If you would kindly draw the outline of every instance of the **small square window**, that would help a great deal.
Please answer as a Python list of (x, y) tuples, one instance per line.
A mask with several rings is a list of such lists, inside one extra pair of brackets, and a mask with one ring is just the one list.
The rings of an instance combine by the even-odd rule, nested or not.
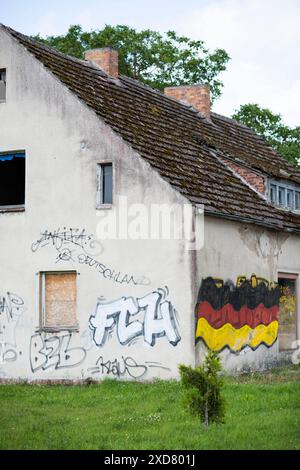
[(98, 184), (97, 191), (97, 206), (106, 205), (111, 205), (113, 201), (113, 171), (111, 163), (99, 164), (97, 170), (97, 180)]
[(6, 70), (4, 69), (0, 69), (0, 102), (5, 102), (6, 100)]
[(76, 312), (77, 280), (77, 272), (43, 272), (40, 279), (41, 283), (40, 287), (42, 320), (42, 328), (46, 330), (78, 329), (78, 325)]

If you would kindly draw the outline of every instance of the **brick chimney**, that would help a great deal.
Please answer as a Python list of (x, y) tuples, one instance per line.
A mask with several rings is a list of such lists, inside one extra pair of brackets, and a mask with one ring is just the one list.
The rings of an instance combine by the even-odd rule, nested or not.
[(183, 102), (192, 106), (207, 118), (210, 119), (210, 91), (209, 86), (200, 84), (198, 85), (194, 85), (173, 87), (169, 87), (165, 88), (164, 93), (167, 96)]
[(117, 78), (119, 73), (118, 68), (118, 53), (115, 49), (108, 47), (104, 47), (106, 48), (101, 48), (89, 50), (85, 52), (85, 60), (92, 62), (104, 71), (111, 77)]

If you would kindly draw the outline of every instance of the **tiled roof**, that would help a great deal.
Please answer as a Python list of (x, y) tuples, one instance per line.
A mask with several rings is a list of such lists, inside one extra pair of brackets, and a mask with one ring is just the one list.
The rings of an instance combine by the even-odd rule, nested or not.
[(161, 93), (125, 76), (121, 76), (116, 80), (108, 76), (100, 69), (90, 63), (69, 57), (31, 39), (9, 28), (1, 26), (22, 45), (67, 87), (128, 143), (166, 180), (177, 190), (193, 203), (204, 204), (206, 214), (241, 220), (283, 230), (300, 231), (300, 215), (275, 208), (254, 191), (221, 162), (222, 157), (229, 158), (274, 177), (282, 177), (280, 170), (284, 170), (293, 181), (300, 183), (300, 171), (292, 167), (259, 137), (253, 131), (231, 119), (212, 113), (209, 121), (192, 108), (165, 96)]

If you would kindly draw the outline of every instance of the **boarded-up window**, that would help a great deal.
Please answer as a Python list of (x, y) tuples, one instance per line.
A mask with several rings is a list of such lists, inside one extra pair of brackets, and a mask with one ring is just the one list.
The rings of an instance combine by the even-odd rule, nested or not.
[(42, 319), (43, 328), (56, 329), (77, 328), (78, 326), (76, 314), (76, 272), (60, 272), (54, 273), (41, 273), (41, 287)]
[(279, 350), (281, 351), (294, 349), (298, 346), (296, 345), (297, 335), (297, 275), (281, 274), (280, 273), (278, 281), (281, 293), (279, 311)]

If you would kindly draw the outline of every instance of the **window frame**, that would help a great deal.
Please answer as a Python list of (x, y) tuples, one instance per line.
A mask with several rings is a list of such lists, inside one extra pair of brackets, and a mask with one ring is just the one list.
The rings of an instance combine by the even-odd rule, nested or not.
[[(293, 280), (295, 281), (296, 299), (296, 337), (295, 341), (299, 341), (300, 339), (300, 272), (296, 272), (286, 271), (281, 270), (277, 272), (277, 282), (279, 282), (279, 279)], [(278, 331), (278, 351), (283, 354), (286, 353), (290, 353), (296, 350), (296, 349), (289, 348), (291, 349), (284, 349), (280, 350), (279, 347), (279, 335), (280, 333)], [(278, 325), (280, 320), (278, 317)]]
[[(300, 211), (300, 188), (298, 191), (296, 188), (295, 193), (295, 211)], [(298, 196), (298, 201), (299, 207), (297, 207), (297, 198)]]
[[(51, 270), (47, 271), (41, 271), (38, 273), (39, 277), (39, 331), (44, 332), (55, 332), (66, 331), (79, 332), (79, 325), (77, 311), (78, 313), (78, 303), (77, 299), (78, 285), (78, 277), (79, 273), (75, 270), (62, 270), (56, 271)], [(75, 274), (76, 276), (76, 325), (68, 326), (61, 325), (57, 326), (46, 326), (46, 284), (45, 280), (47, 275), (61, 275), (63, 274)]]
[[(112, 161), (102, 161), (97, 163), (97, 169), (96, 173), (97, 179), (96, 203), (96, 208), (99, 209), (109, 209), (113, 206), (114, 198), (114, 167)], [(111, 180), (112, 186), (112, 201), (111, 203), (107, 203), (103, 202), (103, 196), (104, 198), (103, 189), (103, 174), (104, 176), (103, 167), (105, 166), (111, 166), (112, 170), (112, 182)]]
[[(3, 81), (5, 86), (4, 89), (5, 91), (4, 96), (5, 94), (4, 99), (1, 99), (0, 97), (0, 103), (4, 103), (6, 102), (7, 92), (7, 69), (5, 68), (0, 68), (0, 79), (1, 83)], [(2, 74), (4, 74), (4, 80), (2, 80)]]
[(6, 156), (20, 154), (24, 154), (25, 164), (24, 179), (25, 177), (24, 186), (24, 203), (20, 204), (2, 205), (0, 203), (0, 213), (7, 212), (23, 212), (25, 211), (26, 199), (26, 182), (27, 160), (27, 155), (25, 150), (19, 150), (21, 149), (18, 150), (0, 151), (0, 157), (2, 156)]
[[(286, 181), (278, 180), (269, 180), (268, 191), (268, 202), (278, 208), (289, 211), (296, 212), (300, 212), (300, 186), (294, 183), (287, 183)], [(279, 201), (280, 190), (283, 190), (283, 201), (281, 204)], [(288, 205), (288, 194), (292, 194), (292, 205)], [(299, 204), (298, 208), (296, 204), (298, 198)], [(271, 197), (275, 195), (275, 200)]]

